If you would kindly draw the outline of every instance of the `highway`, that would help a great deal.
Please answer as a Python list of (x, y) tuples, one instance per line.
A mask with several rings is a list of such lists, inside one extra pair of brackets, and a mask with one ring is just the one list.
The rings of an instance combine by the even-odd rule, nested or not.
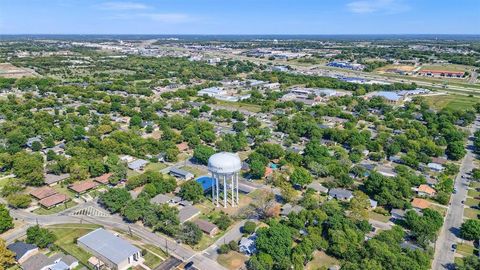
[(457, 191), (456, 193), (452, 195), (450, 203), (442, 229), (440, 232), (436, 242), (434, 259), (432, 265), (432, 269), (436, 270), (447, 269), (453, 269), (454, 257), (455, 252), (452, 249), (452, 245), (457, 243), (459, 239), (458, 238), (459, 229), (463, 221), (464, 206), (462, 201), (466, 200), (468, 185), (468, 179), (460, 177), (473, 170), (475, 155), (473, 152), (473, 141), (470, 137), (479, 127), (480, 117), (477, 117), (476, 121), (471, 127), (467, 147), (467, 153), (461, 164), (460, 171), (455, 179), (455, 183), (454, 185)]
[[(193, 261), (196, 268), (201, 270), (222, 269), (226, 269), (214, 260), (207, 257), (200, 252), (194, 251), (188, 247), (179, 244), (167, 237), (160, 234), (154, 233), (150, 230), (142, 226), (136, 224), (124, 222), (120, 216), (116, 215), (112, 215), (108, 217), (74, 216), (70, 214), (80, 207), (76, 207), (73, 209), (69, 209), (59, 214), (51, 215), (37, 215), (32, 213), (19, 210), (10, 210), (12, 217), (22, 220), (30, 226), (37, 224), (46, 226), (48, 225), (78, 223), (86, 223), (97, 224), (110, 229), (115, 229), (127, 232), (142, 239), (142, 242), (160, 247), (176, 258), (186, 262)], [(28, 225), (17, 229), (5, 237), (6, 243), (12, 243), (16, 239), (24, 235)], [(82, 205), (85, 207), (97, 207), (95, 202), (89, 202)]]

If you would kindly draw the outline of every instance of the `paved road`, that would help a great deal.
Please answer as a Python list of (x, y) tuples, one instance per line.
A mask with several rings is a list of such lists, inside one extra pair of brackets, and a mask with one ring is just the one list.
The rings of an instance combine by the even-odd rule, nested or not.
[[(11, 210), (10, 213), (14, 218), (22, 220), (30, 225), (36, 224), (45, 225), (50, 225), (72, 223), (88, 223), (101, 225), (107, 228), (118, 229), (126, 232), (130, 232), (134, 235), (141, 238), (142, 242), (154, 245), (168, 251), (168, 253), (183, 261), (193, 261), (195, 266), (199, 269), (203, 270), (222, 269), (226, 269), (215, 261), (205, 256), (200, 252), (196, 252), (185, 246), (181, 245), (170, 239), (162, 235), (151, 232), (150, 230), (140, 225), (125, 223), (122, 218), (117, 215), (106, 217), (72, 216), (67, 214), (75, 210), (68, 210), (60, 214), (52, 215), (39, 215), (19, 210)], [(5, 237), (6, 243), (11, 243), (17, 238), (25, 234), (26, 227), (17, 230), (13, 233)], [(96, 207), (95, 202), (89, 202), (84, 204), (85, 207), (91, 206)]]
[(175, 258), (171, 257), (170, 257), (166, 260), (160, 265), (156, 268), (153, 270), (169, 270), (174, 269), (183, 262)]
[[(460, 171), (455, 180), (455, 187), (457, 190), (456, 194), (453, 194), (451, 200), (451, 204), (447, 211), (447, 214), (441, 231), (436, 242), (434, 259), (432, 265), (432, 269), (436, 270), (447, 269), (452, 269), (454, 260), (454, 251), (451, 250), (452, 245), (457, 243), (459, 239), (457, 237), (460, 227), (463, 222), (464, 205), (461, 203), (466, 199), (468, 186), (468, 180), (461, 177), (474, 168), (474, 163), (475, 155), (472, 151), (473, 147), (473, 141), (469, 138), (467, 146), (467, 153), (461, 164)], [(471, 134), (478, 129), (479, 129), (480, 125), (479, 126), (480, 117), (477, 117), (476, 121), (470, 129)]]

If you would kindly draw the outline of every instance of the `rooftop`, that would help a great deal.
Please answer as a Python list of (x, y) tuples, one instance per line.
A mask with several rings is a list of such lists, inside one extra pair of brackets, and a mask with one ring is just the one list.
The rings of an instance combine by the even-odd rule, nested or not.
[(53, 195), (57, 193), (57, 191), (50, 187), (46, 186), (32, 190), (30, 193), (30, 195), (40, 200)]
[(125, 240), (101, 228), (99, 228), (77, 239), (78, 243), (81, 243), (114, 263), (119, 263), (123, 261), (133, 254), (140, 252), (140, 250)]

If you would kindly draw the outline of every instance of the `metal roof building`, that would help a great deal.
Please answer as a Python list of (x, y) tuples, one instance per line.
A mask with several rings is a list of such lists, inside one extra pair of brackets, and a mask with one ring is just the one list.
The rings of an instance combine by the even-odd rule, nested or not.
[(142, 251), (125, 240), (101, 228), (100, 228), (81, 237), (77, 241), (78, 245), (86, 250), (111, 268), (117, 270), (124, 270), (140, 263), (141, 257), (141, 252)]

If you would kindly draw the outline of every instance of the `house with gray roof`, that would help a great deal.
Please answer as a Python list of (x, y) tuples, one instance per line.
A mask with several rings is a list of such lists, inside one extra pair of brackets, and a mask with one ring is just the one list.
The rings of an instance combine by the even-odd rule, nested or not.
[(308, 187), (306, 188), (310, 188), (318, 192), (323, 194), (327, 194), (328, 192), (328, 188), (325, 187), (318, 182), (313, 182), (306, 186)]
[(169, 174), (177, 178), (179, 178), (183, 180), (189, 180), (194, 178), (194, 175), (191, 173), (185, 170), (177, 168), (171, 168), (169, 172)]
[(7, 249), (15, 253), (15, 258), (17, 262), (21, 264), (27, 260), (29, 258), (38, 253), (38, 248), (36, 245), (30, 244), (23, 242), (16, 242), (7, 246)]
[(330, 190), (328, 194), (329, 194), (330, 199), (334, 198), (335, 199), (345, 201), (350, 201), (353, 197), (353, 192), (349, 190), (337, 188), (334, 188)]
[(141, 250), (131, 244), (127, 241), (109, 232), (102, 228), (99, 228), (77, 239), (78, 245), (101, 261), (107, 266), (113, 270), (125, 270), (137, 265), (143, 261), (141, 254)]
[(142, 159), (138, 159), (136, 160), (131, 162), (127, 165), (129, 169), (136, 171), (142, 171), (148, 163), (148, 161)]
[(199, 210), (194, 206), (186, 206), (179, 209), (179, 213), (178, 215), (180, 223), (183, 223), (192, 219), (198, 215), (200, 214), (200, 210)]
[(21, 264), (22, 269), (25, 270), (39, 270), (44, 269), (48, 266), (52, 264), (50, 260), (45, 254), (41, 253), (37, 253), (29, 258)]

